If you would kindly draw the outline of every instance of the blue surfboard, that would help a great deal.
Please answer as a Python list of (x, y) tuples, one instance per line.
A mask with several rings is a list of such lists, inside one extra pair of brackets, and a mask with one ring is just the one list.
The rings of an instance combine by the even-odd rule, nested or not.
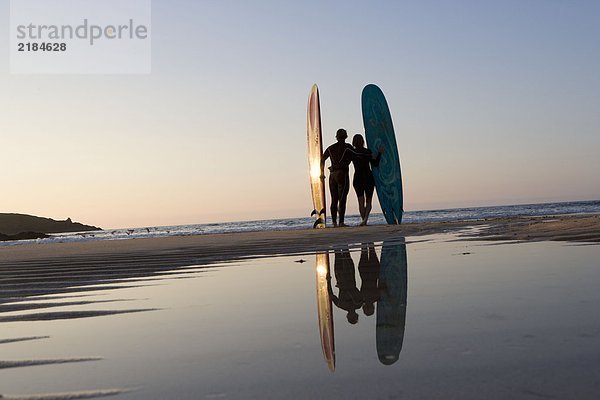
[(382, 145), (385, 149), (378, 167), (373, 167), (373, 172), (378, 198), (386, 220), (388, 224), (401, 224), (403, 212), (403, 189), (398, 149), (391, 116), (384, 94), (377, 85), (369, 84), (362, 90), (362, 109), (366, 140), (368, 148), (372, 151), (377, 151)]

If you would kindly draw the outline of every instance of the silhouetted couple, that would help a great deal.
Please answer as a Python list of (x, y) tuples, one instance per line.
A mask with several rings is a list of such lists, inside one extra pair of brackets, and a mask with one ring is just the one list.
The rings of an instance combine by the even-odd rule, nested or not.
[(354, 263), (348, 245), (334, 250), (334, 270), (338, 295), (334, 294), (331, 275), (327, 274), (327, 288), (331, 301), (339, 308), (345, 311), (347, 320), (351, 324), (357, 324), (359, 317), (358, 311), (361, 307), (365, 316), (370, 316), (376, 313), (375, 335), (377, 352), (380, 362), (386, 365), (394, 364), (398, 359), (402, 349), (406, 322), (408, 283), (408, 268), (405, 238), (397, 238), (394, 242), (383, 242), (381, 252), (381, 257), (379, 261), (373, 243), (362, 243), (361, 248), (360, 259), (358, 266), (361, 282), (360, 290), (357, 285)]
[(371, 166), (377, 167), (384, 149), (380, 148), (377, 156), (365, 146), (364, 138), (358, 133), (353, 138), (352, 145), (345, 143), (348, 135), (345, 129), (339, 129), (336, 134), (337, 142), (326, 149), (321, 162), (321, 171), (324, 176), (324, 166), (327, 159), (331, 160), (329, 183), (331, 198), (331, 216), (334, 227), (341, 226), (347, 226), (344, 222), (346, 207), (347, 196), (349, 192), (349, 164), (353, 163), (355, 171), (353, 181), (353, 186), (358, 199), (361, 221), (360, 225), (366, 225), (372, 206), (372, 200), (375, 184)]

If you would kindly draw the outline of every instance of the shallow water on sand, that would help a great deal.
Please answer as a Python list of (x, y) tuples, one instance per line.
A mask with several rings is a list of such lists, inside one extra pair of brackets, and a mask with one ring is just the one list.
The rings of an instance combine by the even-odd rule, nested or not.
[[(368, 258), (368, 246), (333, 250), (329, 255), (331, 290), (337, 303), (348, 309), (357, 308), (358, 322), (350, 325), (347, 312), (333, 304), (334, 372), (327, 364), (320, 335), (317, 302), (317, 255), (285, 256), (175, 269), (131, 267), (117, 271), (88, 269), (85, 265), (40, 271), (0, 270), (0, 394), (22, 398), (32, 394), (76, 393), (79, 399), (113, 395), (118, 399), (311, 398), (485, 398), (490, 399), (527, 398), (596, 399), (600, 391), (600, 246), (573, 245), (547, 242), (520, 244), (446, 241), (447, 236), (436, 236), (427, 241), (378, 243)], [(328, 303), (326, 277), (321, 275), (321, 302)], [(376, 300), (371, 314), (363, 299)]]

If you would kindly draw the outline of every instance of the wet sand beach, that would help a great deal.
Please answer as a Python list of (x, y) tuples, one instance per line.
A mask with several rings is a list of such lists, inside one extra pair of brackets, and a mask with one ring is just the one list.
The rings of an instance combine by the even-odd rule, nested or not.
[[(538, 398), (595, 399), (600, 382), (600, 342), (598, 245), (578, 245), (600, 242), (600, 215), (580, 215), (538, 218), (508, 218), (474, 221), (316, 230), (298, 230), (65, 243), (0, 246), (0, 380), (2, 398), (28, 400), (50, 399), (57, 400), (111, 397), (130, 400), (151, 399), (278, 398), (384, 398), (473, 399)], [(330, 337), (319, 337), (324, 304), (329, 304)], [(348, 319), (349, 310), (355, 309), (358, 322)]]
[(456, 233), (459, 238), (472, 240), (555, 241), (600, 242), (600, 215), (569, 215), (565, 216), (500, 218), (470, 221), (416, 223), (397, 225), (379, 225), (360, 227), (274, 231), (249, 232), (171, 237), (42, 244), (26, 244), (14, 246), (0, 246), (0, 266), (22, 266), (47, 265), (58, 260), (63, 264), (84, 262), (96, 265), (116, 265), (136, 263), (142, 261), (147, 265), (168, 265), (172, 266), (200, 264), (225, 260), (283, 254), (295, 254), (325, 250), (341, 245), (389, 240), (400, 237), (416, 237), (433, 234)]

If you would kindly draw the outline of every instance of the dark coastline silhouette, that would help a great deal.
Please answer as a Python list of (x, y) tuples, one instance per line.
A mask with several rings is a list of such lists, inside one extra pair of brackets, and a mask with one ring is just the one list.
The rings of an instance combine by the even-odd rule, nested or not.
[(0, 241), (5, 240), (22, 240), (48, 237), (44, 234), (55, 233), (75, 232), (96, 231), (101, 230), (101, 228), (74, 222), (70, 218), (60, 221), (49, 218), (39, 217), (25, 214), (5, 213), (0, 213)]

